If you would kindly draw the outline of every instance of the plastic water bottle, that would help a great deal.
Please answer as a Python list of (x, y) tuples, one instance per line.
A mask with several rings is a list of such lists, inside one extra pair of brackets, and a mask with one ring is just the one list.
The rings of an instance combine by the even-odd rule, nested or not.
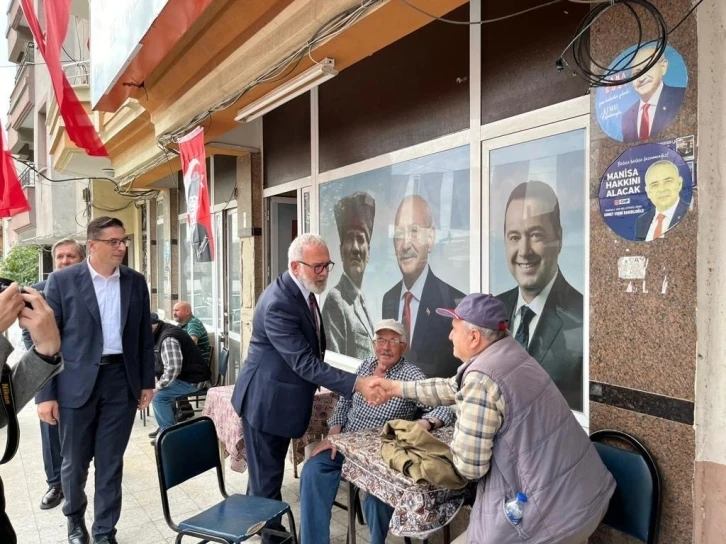
[(514, 525), (518, 525), (522, 521), (524, 510), (524, 505), (527, 501), (527, 496), (523, 493), (519, 492), (516, 496), (505, 504), (505, 512), (508, 518)]

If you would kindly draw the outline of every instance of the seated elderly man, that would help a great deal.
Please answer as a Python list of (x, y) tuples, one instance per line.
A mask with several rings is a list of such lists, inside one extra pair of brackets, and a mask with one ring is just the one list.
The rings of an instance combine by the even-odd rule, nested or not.
[[(301, 544), (313, 544), (330, 541), (331, 511), (339, 485), (344, 457), (327, 438), (317, 446), (303, 468), (300, 484), (301, 506)], [(341, 399), (328, 423), (331, 435), (381, 427), (388, 421), (395, 419), (416, 420), (427, 430), (453, 424), (453, 414), (449, 409), (433, 408), (414, 401), (393, 398), (381, 406), (371, 407), (361, 395), (356, 393), (351, 400)], [(406, 348), (404, 324), (392, 319), (384, 319), (376, 325), (374, 343), (375, 355), (364, 360), (357, 370), (358, 376), (376, 376), (393, 380), (412, 381), (424, 379), (425, 375), (419, 368), (405, 360), (402, 356)], [(371, 544), (384, 544), (393, 509), (373, 496), (367, 495), (363, 504), (366, 521), (371, 531)]]

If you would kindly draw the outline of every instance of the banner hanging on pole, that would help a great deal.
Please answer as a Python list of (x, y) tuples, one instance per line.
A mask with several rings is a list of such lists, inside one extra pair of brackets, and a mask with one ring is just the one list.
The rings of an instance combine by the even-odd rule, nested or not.
[(214, 260), (215, 249), (211, 221), (210, 203), (206, 170), (206, 162), (204, 142), (204, 132), (202, 127), (198, 127), (179, 141), (179, 146), (185, 190), (187, 209), (187, 219), (189, 226), (189, 239), (197, 262), (209, 262)]
[(0, 127), (0, 218), (7, 218), (30, 210), (30, 206), (22, 189), (9, 148), (6, 148), (5, 139), (2, 127)]

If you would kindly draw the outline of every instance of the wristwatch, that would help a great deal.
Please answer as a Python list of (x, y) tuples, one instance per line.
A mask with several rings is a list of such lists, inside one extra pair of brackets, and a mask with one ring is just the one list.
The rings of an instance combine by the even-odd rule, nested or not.
[(39, 353), (34, 347), (32, 352), (42, 360), (48, 364), (55, 365), (59, 364), (61, 360), (60, 352), (54, 355), (50, 356)]
[(432, 430), (436, 429), (436, 421), (434, 418), (428, 417), (426, 417), (422, 418), (430, 424), (430, 430)]

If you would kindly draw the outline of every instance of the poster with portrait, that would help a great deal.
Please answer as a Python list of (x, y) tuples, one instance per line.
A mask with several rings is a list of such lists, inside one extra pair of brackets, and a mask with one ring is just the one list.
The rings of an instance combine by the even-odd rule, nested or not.
[(573, 410), (583, 411), (584, 386), (583, 382), (584, 350), (584, 306), (587, 229), (586, 130), (579, 129), (568, 132), (496, 149), (483, 151), (489, 155), (489, 271), (491, 292), (504, 302), (510, 314), (510, 332), (547, 371)]
[(674, 149), (658, 144), (643, 144), (628, 149), (615, 160), (602, 176), (599, 193), (600, 210), (605, 222), (613, 232), (628, 240), (646, 242), (666, 236), (668, 232), (679, 224), (688, 212), (692, 201), (693, 188), (690, 167)]
[[(688, 74), (686, 65), (680, 53), (671, 46), (667, 46), (663, 55), (648, 71), (632, 82), (609, 87), (601, 87), (597, 89), (595, 102), (597, 119), (602, 130), (612, 139), (627, 143), (642, 142), (656, 137), (674, 121), (682, 106), (688, 82)], [(610, 64), (609, 69), (615, 73), (609, 80), (626, 79), (641, 68), (646, 66), (655, 53), (654, 43), (648, 43), (641, 47), (633, 46), (624, 51)]]
[(454, 356), (448, 337), (452, 321), (435, 314), (438, 307), (454, 307), (469, 289), (470, 228), (469, 223), (469, 147), (461, 147), (325, 183), (319, 186), (319, 231), (330, 247), (331, 259), (335, 262), (321, 306), (328, 344), (328, 350), (361, 360), (373, 354), (373, 327), (380, 319), (393, 318), (406, 323), (409, 337), (405, 356), (430, 376), (452, 376), (460, 362)]

